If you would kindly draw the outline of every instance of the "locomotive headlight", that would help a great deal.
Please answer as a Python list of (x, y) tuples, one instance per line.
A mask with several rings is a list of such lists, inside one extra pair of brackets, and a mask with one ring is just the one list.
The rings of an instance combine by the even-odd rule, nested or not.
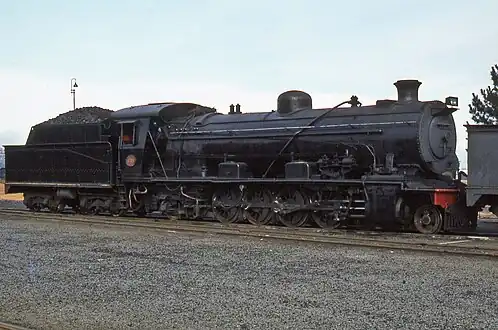
[(135, 166), (136, 162), (136, 158), (135, 155), (131, 154), (127, 156), (125, 160), (126, 166), (131, 167)]
[(459, 98), (450, 96), (445, 99), (445, 104), (449, 106), (458, 106), (458, 99)]

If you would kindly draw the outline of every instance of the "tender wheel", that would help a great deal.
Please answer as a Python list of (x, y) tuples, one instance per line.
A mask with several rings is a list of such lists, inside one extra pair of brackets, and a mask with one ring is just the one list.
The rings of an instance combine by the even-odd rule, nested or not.
[(241, 199), (241, 193), (233, 189), (229, 189), (225, 190), (220, 190), (214, 193), (212, 197), (212, 209), (214, 217), (219, 221), (226, 224), (231, 223), (235, 223), (241, 220), (241, 211), (240, 207)]
[(59, 203), (57, 207), (57, 211), (58, 213), (62, 213), (65, 209), (66, 205), (63, 203)]
[(82, 197), (79, 202), (78, 213), (82, 215), (87, 215), (89, 214), (89, 210), (90, 202), (87, 197)]
[(61, 213), (65, 208), (65, 204), (55, 199), (51, 199), (49, 202), (49, 208), (50, 212), (55, 213)]
[(29, 209), (34, 212), (40, 212), (44, 206), (40, 203), (34, 202), (36, 203), (33, 203)]
[(33, 196), (35, 197), (30, 197), (27, 199), (26, 200), (26, 205), (30, 211), (35, 212), (41, 212), (41, 210), (43, 210), (45, 206), (43, 203), (43, 199), (40, 197)]
[(59, 203), (54, 206), (50, 208), (51, 212), (56, 213), (62, 213), (65, 209), (65, 204), (63, 203)]
[(72, 211), (76, 213), (76, 214), (80, 212), (80, 206), (76, 204), (75, 205), (71, 205), (71, 207)]
[(270, 191), (262, 189), (263, 190), (252, 190), (248, 192), (247, 197), (247, 202), (248, 206), (244, 211), (244, 215), (248, 222), (255, 225), (266, 225), (272, 222), (274, 214), (271, 207), (272, 197)]
[(439, 208), (433, 205), (423, 205), (416, 210), (413, 220), (416, 230), (424, 234), (435, 234), (441, 231), (443, 224), (443, 218)]
[(297, 190), (293, 189), (285, 189), (279, 196), (277, 219), (284, 225), (288, 227), (294, 228), (303, 226), (307, 221), (309, 217), (309, 211), (300, 211), (295, 209), (308, 205), (310, 202), (306, 195)]
[(91, 206), (88, 210), (88, 214), (91, 215), (98, 215), (100, 214), (100, 210), (99, 207), (95, 206)]

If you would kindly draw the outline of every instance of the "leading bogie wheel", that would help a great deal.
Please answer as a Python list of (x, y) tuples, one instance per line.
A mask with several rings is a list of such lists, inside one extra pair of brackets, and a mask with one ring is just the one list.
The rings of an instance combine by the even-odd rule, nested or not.
[(443, 226), (443, 216), (438, 206), (428, 204), (420, 206), (415, 212), (413, 219), (413, 223), (416, 230), (421, 233), (426, 234), (436, 234), (440, 232)]

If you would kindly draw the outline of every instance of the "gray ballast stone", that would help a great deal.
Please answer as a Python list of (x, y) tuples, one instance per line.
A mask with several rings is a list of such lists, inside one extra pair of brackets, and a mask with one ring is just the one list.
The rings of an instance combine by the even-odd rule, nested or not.
[(498, 323), (498, 262), (492, 259), (346, 247), (207, 235), (196, 235), (68, 224), (10, 220), (3, 218), (0, 224), (0, 319), (33, 328), (50, 329), (379, 329), (493, 329)]

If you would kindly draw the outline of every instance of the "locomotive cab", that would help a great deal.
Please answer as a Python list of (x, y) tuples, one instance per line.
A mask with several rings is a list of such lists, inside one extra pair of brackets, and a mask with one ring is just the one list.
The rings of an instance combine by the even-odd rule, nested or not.
[(119, 170), (120, 168), (122, 178), (130, 178), (142, 176), (143, 163), (144, 157), (144, 152), (147, 136), (149, 122), (149, 118), (141, 118), (143, 119), (117, 121), (119, 128), (118, 158)]
[(160, 174), (166, 176), (166, 171), (164, 163), (165, 142), (167, 141), (166, 132), (174, 119), (179, 118), (192, 118), (198, 115), (215, 112), (215, 109), (204, 107), (191, 103), (153, 103), (145, 105), (134, 106), (116, 111), (110, 117), (115, 121), (119, 128), (118, 158), (121, 177), (123, 181), (132, 180), (143, 178), (146, 172), (148, 177), (152, 172), (156, 172), (159, 169)]

